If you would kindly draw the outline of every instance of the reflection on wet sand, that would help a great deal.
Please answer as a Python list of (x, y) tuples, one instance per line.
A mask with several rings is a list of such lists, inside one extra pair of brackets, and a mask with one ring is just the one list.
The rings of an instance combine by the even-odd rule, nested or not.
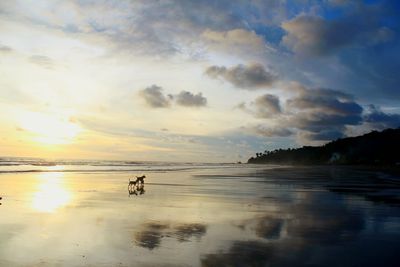
[[(256, 216), (236, 224), (242, 231), (247, 233), (251, 232), (263, 239), (249, 241), (233, 240), (231, 245), (227, 250), (215, 253), (203, 254), (201, 258), (201, 266), (397, 266), (396, 250), (400, 248), (400, 242), (394, 239), (393, 234), (400, 238), (400, 209), (386, 206), (376, 209), (368, 208), (365, 213), (366, 204), (358, 205), (338, 194), (327, 194), (324, 188), (328, 188), (332, 192), (337, 192), (330, 189), (330, 185), (335, 184), (335, 188), (346, 188), (346, 194), (363, 197), (367, 200), (371, 200), (359, 191), (354, 192), (347, 186), (358, 187), (368, 186), (384, 195), (389, 194), (397, 198), (399, 197), (399, 186), (382, 182), (378, 184), (370, 184), (368, 179), (375, 179), (368, 175), (350, 170), (337, 173), (326, 173), (327, 169), (314, 170), (309, 168), (294, 172), (290, 169), (280, 169), (272, 179), (267, 179), (275, 172), (266, 172), (264, 176), (255, 174), (264, 180), (256, 180), (255, 183), (264, 182), (267, 188), (271, 187), (277, 189), (271, 192), (269, 197), (263, 197), (266, 202), (271, 201), (277, 209), (262, 216)], [(389, 219), (396, 225), (394, 233), (386, 233), (380, 221)], [(371, 225), (370, 216), (374, 217), (374, 231), (369, 233)], [(288, 194), (277, 196), (275, 191), (282, 191), (283, 187)], [(393, 204), (394, 202), (381, 201), (380, 204)], [(281, 188), (275, 188), (278, 181)], [(377, 258), (371, 255), (382, 255)], [(292, 184), (298, 184), (293, 189)], [(382, 212), (388, 209), (390, 213)], [(301, 175), (302, 171), (308, 175)]]
[(159, 246), (162, 238), (174, 238), (180, 242), (186, 242), (190, 241), (191, 237), (196, 237), (197, 241), (200, 241), (201, 237), (206, 234), (206, 225), (198, 223), (192, 223), (180, 224), (172, 225), (168, 223), (147, 223), (142, 226), (142, 230), (134, 234), (134, 239), (137, 245), (151, 250)]
[[(363, 241), (358, 241), (359, 236), (365, 228), (365, 215), (355, 209), (349, 208), (346, 202), (341, 201), (340, 197), (331, 199), (335, 204), (327, 204), (323, 194), (313, 192), (301, 193), (301, 197), (289, 205), (283, 204), (277, 213), (272, 212), (260, 217), (258, 216), (252, 219), (246, 220), (239, 225), (243, 232), (249, 230), (262, 240), (234, 240), (228, 250), (215, 253), (203, 254), (201, 260), (202, 266), (352, 266), (356, 263), (363, 263), (356, 266), (381, 266), (376, 258), (367, 260), (368, 256), (363, 255), (369, 251), (361, 249)], [(393, 247), (388, 248), (388, 244), (381, 240), (382, 247), (374, 249), (374, 253), (380, 251), (389, 255), (385, 260), (385, 266), (396, 266), (396, 259)], [(343, 254), (346, 259), (337, 259), (336, 253)]]
[(307, 243), (330, 244), (334, 244), (351, 240), (355, 238), (365, 228), (364, 217), (365, 215), (360, 211), (354, 208), (350, 208), (339, 198), (333, 197), (330, 204), (326, 202), (327, 195), (315, 193), (305, 193), (301, 201), (289, 207), (286, 212), (293, 218), (287, 221), (287, 232), (289, 236), (303, 239)]
[(159, 246), (161, 239), (163, 236), (163, 231), (169, 227), (168, 225), (159, 223), (149, 223), (145, 225), (142, 231), (135, 233), (134, 238), (135, 242), (136, 240), (137, 245), (151, 250)]
[[(143, 187), (136, 187), (128, 191), (131, 200), (126, 195), (126, 174), (86, 174), (65, 173), (23, 174), (0, 177), (1, 194), (7, 200), (0, 210), (0, 266), (18, 267), (23, 266), (272, 266), (398, 266), (398, 252), (400, 248), (400, 207), (386, 202), (373, 202), (366, 199), (364, 195), (336, 192), (330, 188), (360, 188), (367, 183), (373, 188), (375, 179), (370, 174), (354, 170), (333, 170), (329, 168), (276, 168), (265, 170), (244, 168), (233, 169), (156, 173), (151, 173), (152, 181), (146, 185), (146, 194)], [(398, 195), (399, 187), (382, 182), (376, 185), (381, 194)], [(17, 251), (29, 251), (29, 253), (14, 253)]]
[(278, 239), (280, 236), (282, 228), (284, 224), (284, 220), (283, 220), (279, 218), (274, 218), (270, 216), (267, 215), (259, 219), (257, 222), (255, 229), (254, 229), (257, 236), (268, 239)]
[(42, 212), (53, 212), (59, 208), (66, 205), (71, 201), (72, 197), (72, 192), (68, 191), (63, 182), (63, 172), (50, 172), (40, 174), (39, 179), (39, 183), (36, 191), (33, 195), (32, 204), (33, 209)]
[(206, 225), (197, 223), (191, 223), (189, 224), (182, 224), (175, 226), (174, 231), (172, 234), (176, 237), (179, 242), (185, 242), (189, 241), (192, 236), (196, 237), (198, 241), (199, 241), (202, 236), (206, 234)]
[[(222, 266), (271, 266), (267, 264), (270, 263), (271, 259), (274, 254), (273, 246), (272, 245), (256, 241), (235, 241), (229, 250), (230, 251), (225, 252), (208, 254), (201, 258), (201, 266), (207, 267)], [(295, 266), (300, 266), (298, 265), (292, 265)]]

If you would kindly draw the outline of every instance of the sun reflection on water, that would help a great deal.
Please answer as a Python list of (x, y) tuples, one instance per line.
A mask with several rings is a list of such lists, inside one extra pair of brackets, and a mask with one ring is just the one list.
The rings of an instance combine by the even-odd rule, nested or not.
[(32, 208), (40, 212), (45, 212), (50, 213), (54, 212), (59, 208), (68, 204), (72, 199), (72, 195), (70, 191), (65, 187), (63, 176), (65, 174), (58, 172), (51, 172), (47, 173), (42, 173), (39, 178), (39, 184), (37, 190), (33, 195)]

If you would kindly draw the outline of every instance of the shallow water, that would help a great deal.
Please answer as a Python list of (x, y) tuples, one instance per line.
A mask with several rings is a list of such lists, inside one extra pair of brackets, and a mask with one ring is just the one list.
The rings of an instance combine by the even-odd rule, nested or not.
[(3, 173), (0, 177), (0, 194), (3, 198), (0, 208), (0, 266), (398, 266), (400, 246), (400, 184), (379, 173), (349, 168), (312, 167), (265, 167), (242, 165), (240, 169), (231, 166), (157, 172), (149, 171), (143, 188), (128, 192), (128, 178), (135, 174), (131, 172), (82, 173), (76, 172)]

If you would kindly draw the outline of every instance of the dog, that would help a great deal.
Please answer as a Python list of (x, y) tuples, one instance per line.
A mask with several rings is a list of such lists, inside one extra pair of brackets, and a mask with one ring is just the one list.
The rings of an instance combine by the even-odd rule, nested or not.
[(129, 179), (128, 189), (129, 188), (134, 188), (136, 185), (137, 184), (137, 180), (131, 181), (131, 179)]
[(140, 176), (136, 176), (136, 182), (142, 184), (144, 184), (144, 179), (147, 177), (144, 175)]
[(131, 195), (138, 195), (136, 187), (128, 187), (129, 198)]

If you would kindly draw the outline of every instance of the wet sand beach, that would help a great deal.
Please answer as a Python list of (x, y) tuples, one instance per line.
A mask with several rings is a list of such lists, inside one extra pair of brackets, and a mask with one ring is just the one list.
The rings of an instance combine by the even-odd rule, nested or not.
[(125, 171), (111, 172), (52, 172), (4, 173), (0, 175), (0, 231), (0, 266), (249, 266), (398, 266), (400, 243), (400, 183), (376, 171), (334, 167), (276, 167), (245, 165), (228, 165), (220, 168), (195, 168), (183, 170), (148, 171), (144, 186), (128, 192), (128, 179), (138, 173)]

